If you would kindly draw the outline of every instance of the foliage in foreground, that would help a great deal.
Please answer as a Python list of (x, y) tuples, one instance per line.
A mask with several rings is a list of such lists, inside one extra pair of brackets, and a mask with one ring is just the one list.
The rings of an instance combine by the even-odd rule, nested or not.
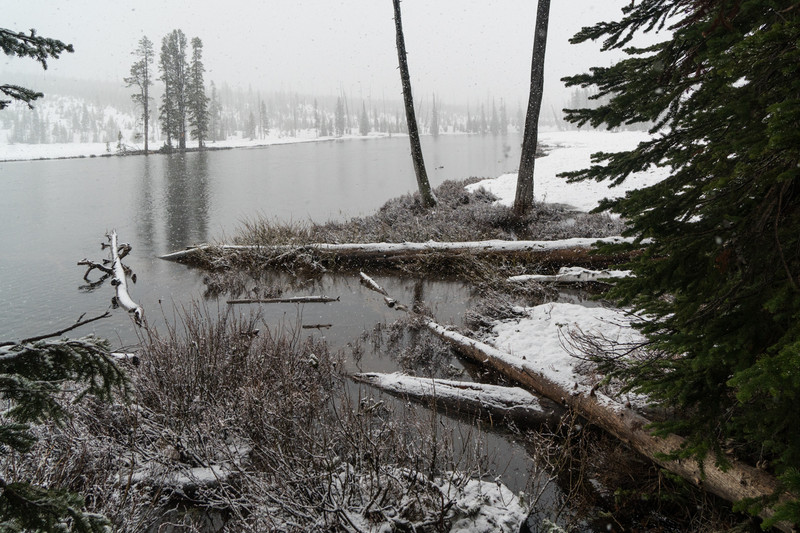
[[(9, 406), (0, 419), (0, 454), (6, 456), (19, 454), (23, 457), (31, 451), (38, 439), (30, 425), (48, 422), (59, 425), (65, 421), (70, 410), (69, 403), (88, 396), (104, 401), (110, 400), (115, 389), (124, 389), (126, 382), (125, 377), (110, 358), (107, 342), (92, 337), (77, 339), (43, 340), (36, 342), (6, 343), (0, 346), (0, 396)], [(84, 511), (84, 498), (59, 484), (31, 482), (30, 477), (24, 476), (10, 480), (6, 472), (0, 475), (0, 529), (10, 531), (24, 530), (93, 532), (106, 530), (109, 522), (102, 516)], [(64, 391), (68, 388), (77, 389), (68, 396)]]
[[(800, 217), (800, 79), (797, 75), (800, 10), (794, 1), (724, 0), (644, 0), (623, 9), (623, 19), (584, 29), (572, 39), (575, 43), (602, 38), (604, 50), (628, 47), (632, 35), (670, 24), (671, 38), (646, 48), (626, 48), (629, 58), (613, 66), (566, 79), (570, 85), (597, 86), (599, 97), (611, 96), (610, 102), (595, 109), (570, 110), (571, 122), (616, 125), (653, 121), (655, 137), (629, 152), (596, 155), (597, 166), (567, 175), (573, 179), (609, 179), (616, 183), (652, 165), (668, 165), (674, 170), (663, 182), (602, 205), (630, 220), (629, 235), (652, 241), (632, 265), (637, 277), (622, 282), (614, 293), (618, 300), (655, 319), (640, 325), (662, 357), (622, 370), (630, 385), (676, 408), (679, 416), (659, 425), (658, 429), (687, 435), (687, 446), (676, 454), (703, 456), (709, 451), (721, 452), (724, 447), (756, 462), (770, 465), (779, 474), (792, 474), (800, 465), (800, 427), (793, 421), (800, 390)], [(784, 508), (783, 517), (800, 523), (797, 506)]]
[[(47, 69), (47, 59), (52, 58), (58, 58), (63, 51), (74, 52), (73, 46), (55, 39), (43, 37), (36, 34), (35, 30), (31, 30), (29, 34), (0, 28), (0, 47), (7, 56), (15, 56), (25, 58), (31, 58), (40, 63), (44, 69)], [(0, 99), (0, 110), (4, 109), (13, 101), (20, 101), (32, 108), (32, 102), (42, 97), (43, 93), (13, 84), (0, 84), (0, 92), (11, 100)]]
[[(171, 526), (180, 531), (216, 530), (233, 531), (352, 531), (355, 522), (364, 530), (383, 523), (402, 530), (446, 531), (466, 513), (455, 504), (477, 465), (480, 443), (465, 435), (452, 436), (435, 414), (425, 414), (424, 408), (398, 408), (350, 387), (344, 377), (342, 359), (328, 352), (325, 344), (283, 332), (268, 332), (257, 316), (237, 317), (196, 307), (178, 314), (163, 334), (150, 329), (143, 341), (138, 365), (129, 369), (132, 392), (130, 404), (87, 403), (73, 406), (71, 423), (61, 426), (43, 426), (38, 430), (50, 437), (37, 442), (34, 454), (17, 455), (0, 465), (1, 476), (10, 480), (22, 477), (84, 493), (90, 508), (111, 518), (115, 530), (137, 532)], [(464, 446), (460, 453), (454, 452), (456, 437)]]

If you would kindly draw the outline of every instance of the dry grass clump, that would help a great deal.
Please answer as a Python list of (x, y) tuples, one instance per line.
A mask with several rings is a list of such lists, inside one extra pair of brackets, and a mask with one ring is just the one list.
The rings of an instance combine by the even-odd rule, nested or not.
[(465, 484), (479, 461), (475, 448), (465, 444), (457, 454), (454, 440), (435, 413), (386, 401), (350, 384), (344, 377), (342, 361), (321, 343), (266, 329), (257, 316), (221, 314), (196, 306), (179, 313), (164, 332), (149, 331), (143, 340), (138, 366), (128, 368), (133, 390), (131, 404), (82, 403), (72, 406), (72, 417), (66, 425), (41, 427), (43, 436), (33, 453), (9, 458), (0, 464), (0, 475), (6, 480), (25, 479), (86, 494), (89, 509), (109, 516), (118, 531), (353, 531), (353, 524), (385, 526), (393, 530), (447, 531), (461, 511), (454, 504), (454, 487)]
[(476, 182), (476, 177), (463, 181), (445, 181), (435, 191), (439, 204), (433, 209), (423, 209), (418, 193), (405, 195), (389, 201), (374, 214), (363, 218), (353, 218), (346, 222), (308, 223), (284, 223), (261, 219), (246, 221), (235, 243), (241, 244), (277, 245), (282, 244), (302, 245), (311, 243), (422, 242), (430, 240), (458, 242), (493, 239), (560, 239), (574, 237), (602, 237), (619, 234), (624, 226), (620, 221), (601, 214), (576, 213), (561, 205), (538, 203), (528, 217), (518, 220), (509, 208), (496, 204), (497, 197), (482, 189), (472, 192), (465, 191), (465, 185)]

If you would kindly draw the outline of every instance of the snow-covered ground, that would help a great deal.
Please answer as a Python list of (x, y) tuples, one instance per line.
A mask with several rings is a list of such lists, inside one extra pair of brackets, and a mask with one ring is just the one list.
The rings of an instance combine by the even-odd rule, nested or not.
[[(580, 131), (545, 132), (540, 135), (539, 141), (548, 147), (548, 154), (536, 160), (534, 175), (534, 194), (537, 201), (567, 204), (581, 211), (588, 211), (597, 206), (600, 200), (607, 197), (611, 198), (623, 196), (626, 191), (651, 185), (665, 178), (669, 170), (662, 168), (652, 168), (645, 173), (630, 178), (620, 186), (609, 188), (608, 183), (591, 181), (576, 183), (568, 183), (565, 179), (556, 177), (558, 173), (588, 168), (591, 163), (591, 154), (598, 152), (614, 152), (632, 149), (640, 142), (649, 139), (650, 135), (645, 132), (613, 132), (594, 130), (579, 130)], [(517, 174), (513, 173), (478, 182), (469, 186), (467, 189), (474, 190), (482, 187), (496, 195), (501, 203), (509, 206), (513, 204), (516, 186)]]
[[(116, 142), (108, 143), (62, 143), (34, 144), (20, 143), (10, 144), (0, 142), (0, 162), (7, 161), (92, 157), (116, 155), (118, 150)], [(294, 137), (274, 135), (270, 135), (262, 139), (255, 139), (232, 137), (224, 141), (207, 142), (206, 146), (210, 148), (251, 148), (263, 146), (306, 142), (329, 141), (336, 139), (335, 137), (317, 137), (315, 130), (300, 130)], [(143, 149), (143, 145), (136, 145), (126, 142), (125, 146), (127, 150), (133, 151)], [(156, 150), (161, 147), (162, 142), (151, 142), (151, 150)], [(346, 139), (359, 139), (366, 138), (357, 135), (348, 135)], [(192, 140), (186, 145), (190, 148), (196, 148), (197, 142)], [(375, 134), (368, 137), (380, 135)]]

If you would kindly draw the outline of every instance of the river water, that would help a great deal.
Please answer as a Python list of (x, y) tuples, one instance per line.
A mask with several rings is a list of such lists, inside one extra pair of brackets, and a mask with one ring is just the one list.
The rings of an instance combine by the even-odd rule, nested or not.
[[(330, 142), (315, 142), (186, 154), (91, 158), (0, 163), (0, 340), (13, 340), (57, 330), (76, 321), (81, 314), (100, 315), (108, 306), (112, 293), (108, 285), (92, 290), (82, 289), (84, 269), (75, 264), (85, 258), (98, 261), (107, 255), (99, 248), (107, 230), (117, 229), (121, 242), (129, 242), (134, 249), (125, 262), (137, 275), (138, 283), (130, 288), (131, 296), (144, 307), (152, 323), (162, 314), (159, 308), (185, 304), (203, 294), (202, 273), (158, 259), (159, 255), (197, 243), (222, 240), (232, 235), (243, 220), (261, 216), (287, 221), (343, 219), (372, 212), (390, 198), (416, 190), (407, 137)], [(430, 180), (434, 186), (447, 179), (462, 179), (469, 176), (494, 176), (515, 169), (520, 156), (518, 137), (444, 136), (422, 140)], [(72, 335), (96, 333), (121, 346), (136, 342), (136, 333), (128, 317), (119, 310), (112, 317), (74, 331)]]

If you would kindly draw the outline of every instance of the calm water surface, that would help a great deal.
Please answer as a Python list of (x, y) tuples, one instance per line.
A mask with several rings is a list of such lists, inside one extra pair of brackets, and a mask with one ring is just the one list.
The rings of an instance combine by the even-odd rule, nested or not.
[[(416, 185), (406, 137), (283, 145), (261, 148), (183, 154), (0, 163), (0, 303), (0, 340), (13, 340), (55, 330), (75, 321), (84, 312), (90, 316), (105, 311), (112, 295), (109, 285), (93, 291), (82, 290), (84, 269), (75, 265), (81, 259), (101, 260), (106, 254), (99, 249), (106, 230), (117, 229), (121, 240), (134, 246), (126, 262), (138, 276), (138, 283), (130, 288), (132, 296), (144, 307), (152, 322), (158, 318), (160, 305), (185, 304), (203, 295), (202, 273), (157, 259), (159, 255), (197, 243), (218, 240), (232, 235), (243, 220), (263, 216), (285, 221), (343, 219), (372, 212), (390, 198), (413, 191)], [(429, 176), (434, 187), (446, 179), (460, 179), (470, 176), (494, 176), (515, 169), (519, 155), (518, 137), (443, 136), (423, 139)], [(124, 313), (114, 312), (114, 317), (75, 331), (74, 335), (94, 332), (122, 345), (136, 342), (136, 333)]]

